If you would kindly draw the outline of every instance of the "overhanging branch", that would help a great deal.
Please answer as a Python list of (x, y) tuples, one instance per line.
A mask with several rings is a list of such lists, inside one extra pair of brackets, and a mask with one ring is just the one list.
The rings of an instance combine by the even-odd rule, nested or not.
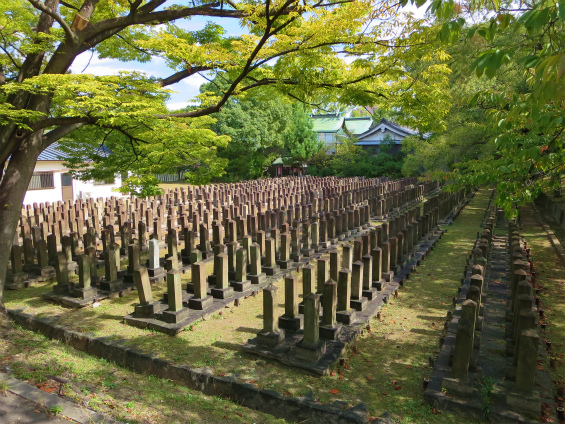
[(73, 32), (63, 18), (55, 11), (48, 7), (44, 4), (37, 0), (26, 0), (37, 9), (53, 18), (63, 29), (66, 35), (69, 42), (73, 42), (75, 37)]

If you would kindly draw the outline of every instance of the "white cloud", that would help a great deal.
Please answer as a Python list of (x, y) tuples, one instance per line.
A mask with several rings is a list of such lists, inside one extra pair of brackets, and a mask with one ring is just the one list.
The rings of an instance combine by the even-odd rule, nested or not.
[(204, 77), (198, 74), (196, 74), (184, 79), (181, 83), (190, 87), (197, 88), (198, 88), (203, 84), (207, 82), (208, 82)]

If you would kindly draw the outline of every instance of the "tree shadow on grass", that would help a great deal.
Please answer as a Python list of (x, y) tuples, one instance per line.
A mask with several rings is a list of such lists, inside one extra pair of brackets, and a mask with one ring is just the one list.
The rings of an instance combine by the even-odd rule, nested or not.
[(256, 334), (258, 330), (257, 328), (240, 326), (241, 327), (236, 328), (235, 331), (247, 333), (254, 334)]
[(234, 343), (219, 341), (215, 341), (217, 342), (212, 343), (212, 346), (219, 347), (217, 348), (225, 349), (238, 352), (241, 351), (241, 345)]

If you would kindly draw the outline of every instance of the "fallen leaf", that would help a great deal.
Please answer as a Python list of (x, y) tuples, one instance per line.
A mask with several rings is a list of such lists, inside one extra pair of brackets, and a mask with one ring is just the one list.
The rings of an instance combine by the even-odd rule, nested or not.
[(241, 414), (243, 413), (236, 412), (235, 411), (236, 415), (238, 415), (240, 417), (244, 416)]
[(395, 390), (401, 390), (401, 386), (397, 386), (396, 388), (395, 386)]
[(373, 379), (370, 377), (366, 377), (366, 380), (370, 381)]
[(392, 385), (396, 385), (397, 381), (398, 380), (393, 379), (392, 381)]
[(339, 392), (339, 390), (337, 389), (331, 389), (330, 393), (334, 394), (338, 394)]
[(412, 369), (412, 366), (408, 365), (405, 367), (408, 369)]
[(334, 371), (330, 372), (330, 376), (332, 376), (332, 377), (336, 375), (336, 373), (337, 372)]
[(253, 380), (249, 381), (250, 384), (254, 384), (257, 383), (257, 380)]

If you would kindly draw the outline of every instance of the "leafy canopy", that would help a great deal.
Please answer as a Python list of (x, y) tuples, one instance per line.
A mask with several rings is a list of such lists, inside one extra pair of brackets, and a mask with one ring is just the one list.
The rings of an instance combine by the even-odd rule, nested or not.
[[(516, 207), (534, 199), (543, 190), (558, 184), (565, 167), (564, 111), (565, 87), (565, 3), (547, 0), (516, 4), (509, 1), (479, 1), (456, 3), (452, 1), (433, 0), (428, 12), (436, 17), (439, 39), (443, 42), (464, 48), (456, 56), (473, 54), (473, 61), (466, 66), (467, 73), (455, 82), (469, 89), (468, 93), (452, 91), (457, 104), (468, 106), (467, 112), (457, 108), (451, 112), (451, 124), (447, 128), (453, 134), (430, 139), (430, 145), (437, 153), (427, 165), (433, 170), (444, 171), (444, 176), (458, 185), (496, 184), (499, 202), (509, 214), (515, 213)], [(475, 142), (485, 147), (450, 164), (433, 164), (434, 158), (449, 145), (457, 145), (460, 152)], [(461, 127), (456, 121), (457, 115), (469, 122), (463, 127), (474, 130), (475, 134), (468, 133), (459, 144), (454, 136)], [(417, 172), (417, 158), (406, 172)], [(424, 147), (413, 145), (417, 155), (425, 151)]]
[[(73, 156), (69, 163), (83, 179), (130, 170), (131, 176), (122, 189), (126, 192), (151, 192), (148, 187), (156, 182), (147, 174), (159, 174), (184, 165), (190, 182), (204, 182), (221, 175), (227, 162), (217, 156), (217, 150), (225, 148), (228, 138), (212, 131), (214, 121), (207, 116), (221, 111), (230, 98), (245, 98), (249, 92), (267, 86), (300, 102), (313, 105), (323, 102), (404, 107), (410, 110), (405, 122), (426, 129), (436, 128), (445, 112), (442, 88), (447, 82), (446, 56), (428, 26), (411, 17), (401, 17), (397, 4), (391, 1), (347, 0), (338, 2), (281, 0), (201, 1), (176, 3), (166, 0), (5, 0), (0, 3), (0, 122), (1, 127), (0, 162), (5, 164), (18, 143), (9, 140), (17, 131), (20, 139), (40, 136), (40, 150), (58, 140)], [(171, 73), (167, 78), (158, 78), (138, 72), (122, 72), (118, 75), (96, 75), (68, 72), (77, 56), (89, 52), (101, 58), (110, 58), (133, 63), (162, 59)], [(174, 84), (196, 74), (223, 81), (220, 89), (205, 90), (194, 100), (197, 107), (170, 113), (165, 105)], [(189, 29), (192, 16), (207, 16), (238, 21), (248, 32), (240, 36), (228, 35), (218, 19), (197, 30)], [(303, 160), (313, 153), (313, 139), (296, 134), (308, 143), (286, 141), (295, 156)], [(106, 157), (99, 155), (100, 142), (116, 153)]]

